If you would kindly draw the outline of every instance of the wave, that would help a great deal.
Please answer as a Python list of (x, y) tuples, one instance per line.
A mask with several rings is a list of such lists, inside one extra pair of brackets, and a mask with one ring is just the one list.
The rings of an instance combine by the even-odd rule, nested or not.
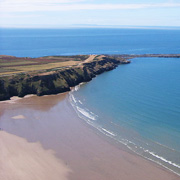
[(71, 106), (72, 104), (76, 111), (77, 111), (86, 118), (88, 118), (88, 120), (92, 120), (95, 121), (98, 116), (94, 114), (94, 113), (90, 111), (86, 108), (79, 107), (83, 105), (82, 101), (79, 101), (81, 100), (75, 98), (73, 94), (74, 91), (78, 91), (81, 85), (85, 83), (80, 83), (79, 85), (75, 86), (75, 87), (72, 91), (71, 93), (70, 91), (70, 97), (69, 95), (71, 104)]
[(79, 99), (79, 103), (82, 105), (83, 104)]
[(180, 152), (176, 150), (175, 149), (167, 146), (158, 142), (154, 141), (154, 143), (155, 143), (168, 149), (172, 151), (173, 151)]
[[(160, 160), (173, 166), (180, 169), (180, 165), (173, 162), (169, 160), (168, 160), (165, 158), (161, 156), (160, 156), (153, 152), (148, 150), (143, 147), (139, 146), (135, 143), (131, 141), (126, 139), (121, 139), (125, 142), (127, 143), (122, 143), (128, 146), (127, 147), (132, 150), (136, 153), (144, 157), (146, 156), (141, 155), (143, 154), (136, 152), (138, 151), (133, 150), (133, 148), (128, 145), (133, 144), (136, 149), (140, 148), (141, 149), (145, 152), (149, 154), (158, 159), (160, 159)], [(162, 165), (162, 164), (156, 161), (153, 162), (157, 162), (157, 163)], [(147, 145), (149, 144), (147, 143), (146, 143)], [(158, 144), (162, 145), (159, 143), (158, 143)], [(164, 167), (168, 168), (165, 166), (164, 166)], [(166, 145), (165, 147), (167, 148)]]
[(77, 102), (74, 96), (72, 94), (71, 97), (75, 104)]
[(153, 156), (169, 164), (174, 166), (175, 167), (180, 168), (180, 165), (178, 165), (174, 163), (173, 162), (166, 159), (165, 158), (158, 155), (153, 152), (149, 151), (150, 150), (145, 150), (145, 152), (147, 152)]
[[(127, 148), (131, 150), (135, 153), (143, 157), (144, 158), (149, 160), (160, 165), (161, 166), (169, 170), (179, 176), (180, 176), (179, 169), (178, 172), (174, 170), (172, 169), (174, 168), (170, 168), (166, 165), (163, 163), (166, 163), (174, 167), (175, 168), (176, 168), (180, 169), (180, 165), (168, 160), (165, 158), (156, 154), (156, 153), (150, 151), (144, 148), (145, 147), (138, 146), (134, 143), (133, 142), (126, 139), (121, 139), (123, 140), (118, 140), (119, 143), (124, 144)], [(155, 160), (151, 158), (146, 155), (144, 155), (138, 151), (138, 148), (142, 150), (150, 155), (155, 158)], [(133, 144), (134, 145), (133, 147), (129, 146)], [(157, 159), (161, 160), (161, 162), (157, 160)]]
[(85, 84), (85, 82), (83, 82), (79, 84), (74, 87), (73, 91), (78, 91), (80, 89), (81, 85)]
[(113, 136), (116, 136), (114, 133), (104, 128), (101, 128), (102, 130), (109, 134)]
[(76, 107), (79, 112), (86, 117), (90, 119), (95, 121), (96, 119), (96, 117), (94, 116), (89, 112), (85, 110), (84, 109), (77, 106), (78, 107)]
[(76, 86), (75, 86), (74, 90), (77, 91), (79, 90), (80, 86), (78, 85)]

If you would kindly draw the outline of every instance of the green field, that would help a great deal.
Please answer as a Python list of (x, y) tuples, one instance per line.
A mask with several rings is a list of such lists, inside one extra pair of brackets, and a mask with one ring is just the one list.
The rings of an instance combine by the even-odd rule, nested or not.
[(85, 60), (89, 58), (89, 55), (79, 55), (75, 56), (51, 56), (36, 58), (21, 58), (10, 56), (0, 56), (0, 76), (5, 75), (9, 75), (13, 74), (26, 72), (43, 71), (56, 69), (68, 67), (77, 65)]

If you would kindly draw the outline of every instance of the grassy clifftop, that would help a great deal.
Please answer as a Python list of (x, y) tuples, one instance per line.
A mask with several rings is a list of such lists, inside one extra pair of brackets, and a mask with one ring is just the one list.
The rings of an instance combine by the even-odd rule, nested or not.
[(44, 71), (52, 69), (61, 68), (65, 67), (74, 66), (81, 62), (82, 62), (88, 58), (89, 58), (89, 55), (85, 55), (69, 56), (50, 56), (35, 58), (24, 57), (26, 58), (19, 57), (9, 56), (0, 55), (0, 76), (5, 75), (10, 75), (20, 73), (36, 71)]
[[(125, 64), (130, 62), (122, 58), (116, 58), (109, 56), (101, 56), (95, 55), (85, 56), (81, 55), (79, 56), (62, 56), (54, 57), (30, 58), (19, 58), (7, 56), (1, 56), (1, 66), (3, 63), (3, 68), (7, 66), (8, 71), (0, 72), (0, 100), (6, 100), (13, 96), (17, 96), (22, 97), (28, 94), (36, 94), (39, 96), (44, 95), (55, 94), (63, 92), (69, 91), (71, 87), (75, 86), (82, 82), (85, 82), (89, 81), (98, 74), (111, 70), (118, 66), (118, 64)], [(35, 61), (35, 63), (32, 66), (32, 61)], [(13, 68), (13, 71), (9, 70)], [(53, 67), (51, 66), (53, 63)]]

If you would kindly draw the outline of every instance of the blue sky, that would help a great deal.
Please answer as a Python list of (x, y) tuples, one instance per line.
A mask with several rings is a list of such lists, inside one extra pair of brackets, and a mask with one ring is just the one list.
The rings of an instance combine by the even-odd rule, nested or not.
[(63, 27), (90, 26), (101, 26), (99, 27), (110, 26), (114, 27), (123, 26), (180, 26), (180, 0), (151, 0), (150, 2), (146, 0), (0, 0), (0, 27), (4, 27), (41, 28), (59, 28)]

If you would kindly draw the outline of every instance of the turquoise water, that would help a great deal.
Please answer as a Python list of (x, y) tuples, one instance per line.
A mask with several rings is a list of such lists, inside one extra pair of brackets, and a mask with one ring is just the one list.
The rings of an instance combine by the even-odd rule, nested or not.
[[(70, 99), (73, 106), (80, 117), (103, 133), (112, 138), (117, 142), (124, 144), (133, 151), (166, 167), (180, 174), (180, 59), (148, 58), (137, 58), (132, 60), (131, 64), (120, 66), (116, 69), (98, 76), (89, 83), (81, 85), (81, 88), (76, 87), (74, 91), (70, 94)], [(145, 54), (150, 53), (155, 54), (180, 53), (180, 30), (127, 29), (0, 29), (0, 54), (11, 55), (22, 57), (35, 57), (51, 55), (95, 54)]]
[(80, 88), (76, 87), (70, 96), (70, 100), (79, 116), (95, 127), (103, 133), (111, 137), (116, 141), (124, 144), (133, 151), (166, 167), (180, 174), (180, 59), (172, 58), (168, 59), (162, 58), (137, 58), (132, 60), (132, 63), (128, 65), (121, 65), (116, 69), (98, 76), (88, 83), (80, 86)]

